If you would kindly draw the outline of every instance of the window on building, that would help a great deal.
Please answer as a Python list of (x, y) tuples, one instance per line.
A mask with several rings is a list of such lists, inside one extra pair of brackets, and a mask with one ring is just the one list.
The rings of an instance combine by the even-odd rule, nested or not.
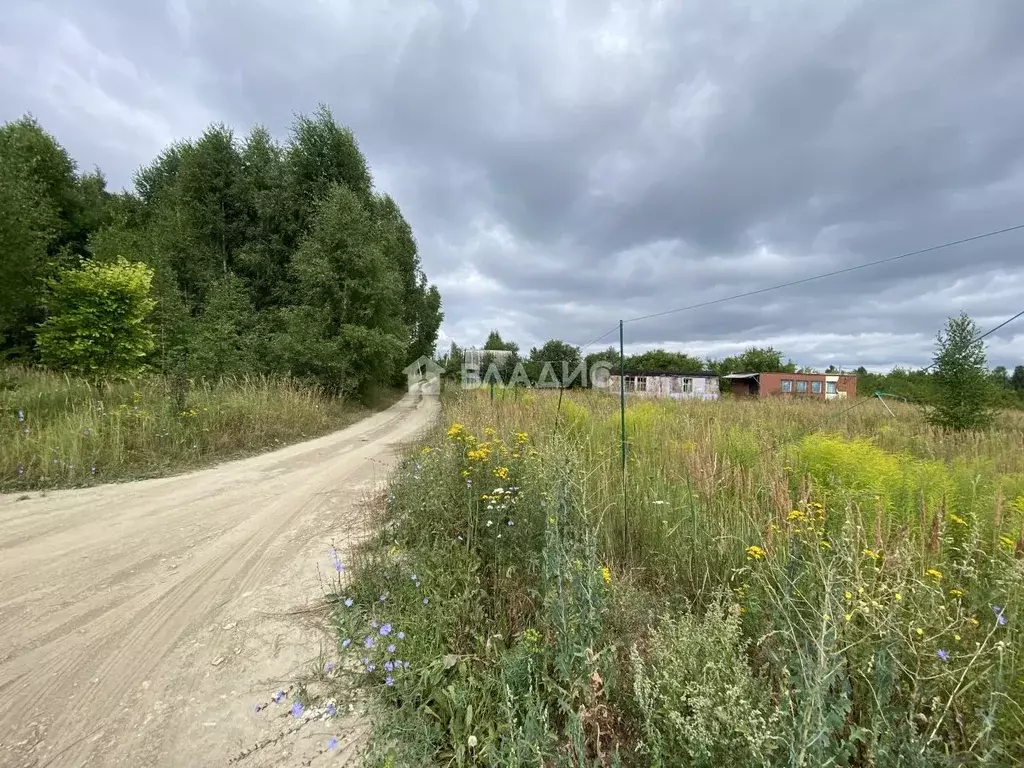
[(681, 377), (671, 377), (670, 382), (671, 380), (670, 393), (673, 394), (680, 394), (683, 390), (683, 386)]
[(625, 392), (642, 392), (646, 390), (646, 377), (638, 376), (627, 376), (625, 379)]
[(694, 380), (691, 378), (682, 378), (682, 391), (685, 393), (692, 393), (694, 390)]
[(796, 381), (796, 392), (799, 394), (807, 394), (807, 387), (808, 381)]
[(812, 381), (811, 384), (811, 392), (814, 394), (821, 394), (822, 390), (822, 381)]
[(792, 388), (793, 382), (790, 380), (781, 380), (781, 390), (787, 393), (792, 392)]
[(826, 382), (826, 394), (837, 394), (837, 383), (833, 381)]

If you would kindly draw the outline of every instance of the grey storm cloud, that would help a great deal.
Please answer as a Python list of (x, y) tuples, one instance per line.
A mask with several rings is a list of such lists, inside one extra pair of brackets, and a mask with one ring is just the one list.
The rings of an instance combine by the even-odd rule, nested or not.
[[(85, 167), (100, 166), (114, 187), (130, 185), (132, 171), (174, 139), (196, 135), (214, 121), (244, 132), (258, 122), (283, 138), (295, 114), (325, 103), (356, 133), (380, 188), (393, 194), (414, 227), (427, 275), (441, 288), (446, 313), (442, 342), (479, 343), (492, 327), (527, 348), (553, 336), (582, 345), (615, 328), (618, 321), (777, 284), (1024, 222), (1024, 4), (1011, 0), (983, 2), (614, 2), (609, 0), (340, 2), (254, 0), (243, 5), (194, 0), (142, 3), (125, 0), (15, 0), (0, 30), (0, 120), (32, 111)], [(925, 363), (944, 318), (965, 309), (986, 329), (1024, 308), (1024, 233), (1019, 231), (743, 300), (626, 324), (629, 347), (662, 346), (704, 355), (730, 354), (750, 344), (771, 344), (805, 365), (881, 366)], [(1024, 364), (1024, 320), (990, 337), (991, 364)], [(611, 332), (595, 348), (618, 340)]]

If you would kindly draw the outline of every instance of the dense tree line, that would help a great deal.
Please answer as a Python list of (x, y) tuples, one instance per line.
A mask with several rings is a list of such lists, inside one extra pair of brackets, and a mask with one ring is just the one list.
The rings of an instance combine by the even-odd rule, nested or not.
[(346, 395), (362, 395), (400, 379), (402, 366), (422, 355), (432, 355), (442, 315), (440, 295), (423, 274), (413, 232), (392, 197), (374, 190), (370, 169), (353, 136), (323, 107), (313, 115), (298, 117), (286, 142), (279, 143), (261, 126), (239, 139), (227, 126), (213, 125), (197, 139), (175, 143), (136, 173), (132, 192), (110, 193), (100, 171), (81, 173), (66, 151), (31, 116), (0, 126), (0, 349), (6, 359), (29, 364), (41, 362), (40, 330), (58, 308), (61, 280), (91, 264), (144, 263), (150, 270), (153, 307), (146, 320), (154, 338), (144, 362), (157, 371), (195, 378), (254, 373), (290, 373)]

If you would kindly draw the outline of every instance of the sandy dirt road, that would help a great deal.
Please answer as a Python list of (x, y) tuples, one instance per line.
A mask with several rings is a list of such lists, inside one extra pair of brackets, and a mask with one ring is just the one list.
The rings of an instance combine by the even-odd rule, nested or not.
[[(349, 764), (366, 726), (356, 714), (345, 719), (291, 718), (288, 701), (255, 712), (275, 691), (315, 664), (331, 639), (302, 613), (323, 595), (323, 582), (336, 575), (331, 567), (330, 546), (342, 552), (367, 531), (365, 500), (378, 488), (403, 445), (429, 424), (437, 411), (436, 397), (409, 394), (393, 407), (334, 434), (271, 453), (182, 476), (74, 491), (0, 497), (0, 766), (237, 766)], [(330, 737), (338, 738), (339, 747), (325, 752)]]

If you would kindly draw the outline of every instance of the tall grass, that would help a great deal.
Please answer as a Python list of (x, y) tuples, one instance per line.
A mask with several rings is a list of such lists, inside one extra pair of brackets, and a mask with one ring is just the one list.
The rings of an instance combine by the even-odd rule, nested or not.
[[(956, 435), (934, 430), (912, 407), (890, 404), (895, 418), (878, 403), (634, 401), (627, 408), (628, 463), (621, 471), (618, 402), (599, 395), (508, 391), (492, 401), (485, 393), (459, 393), (446, 401), (444, 425), (395, 479), (380, 539), (368, 545), (350, 588), (365, 603), (395, 575), (373, 564), (391, 547), (421, 582), (447, 585), (432, 595), (434, 622), (421, 630), (431, 638), (405, 660), (437, 671), (385, 685), (390, 708), (378, 747), (380, 760), (433, 760), (458, 764), (671, 765), (1015, 765), (1024, 759), (1024, 659), (1015, 648), (1024, 619), (1024, 419), (1011, 412), (986, 434)], [(551, 596), (574, 594), (558, 582), (584, 577), (571, 622), (550, 612)], [(540, 746), (507, 762), (517, 738), (502, 725), (511, 716)], [(582, 548), (567, 557), (546, 532), (557, 524)], [(568, 499), (574, 512), (550, 514), (555, 499)], [(404, 603), (395, 603), (390, 615), (404, 622)]]
[(162, 475), (256, 453), (322, 434), (349, 424), (368, 412), (368, 407), (331, 398), (314, 389), (289, 379), (255, 377), (193, 383), (186, 393), (165, 378), (156, 376), (99, 384), (39, 370), (9, 369), (0, 372), (0, 490), (8, 491), (68, 487)]

